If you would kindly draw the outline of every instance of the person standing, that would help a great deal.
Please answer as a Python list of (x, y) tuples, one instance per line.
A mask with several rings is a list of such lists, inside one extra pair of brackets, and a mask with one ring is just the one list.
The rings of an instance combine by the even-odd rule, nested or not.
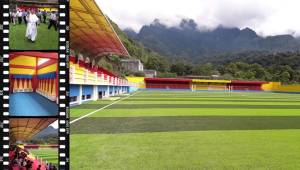
[(31, 10), (29, 13), (28, 17), (27, 15), (27, 26), (25, 38), (26, 36), (31, 42), (35, 42), (37, 34), (37, 24), (39, 21), (39, 20), (35, 13), (34, 14), (34, 10)]
[(13, 25), (16, 25), (17, 19), (17, 11), (14, 10), (12, 13), (12, 19)]
[(12, 15), (13, 11), (10, 10), (9, 15), (10, 13), (10, 23), (13, 23), (13, 16)]
[(18, 23), (21, 24), (22, 22), (22, 13), (19, 9), (17, 13), (18, 19)]
[(43, 23), (46, 23), (47, 13), (45, 9), (42, 13), (43, 19)]
[(27, 16), (28, 14), (26, 10), (25, 9), (22, 13), (23, 20), (26, 25), (27, 23)]
[(52, 11), (50, 15), (50, 21), (49, 19), (50, 25), (49, 23), (48, 29), (51, 29), (52, 25), (54, 26), (56, 32), (57, 30), (57, 16), (55, 12), (56, 11)]
[(38, 20), (42, 22), (42, 12), (39, 10), (37, 14), (37, 17), (40, 19)]

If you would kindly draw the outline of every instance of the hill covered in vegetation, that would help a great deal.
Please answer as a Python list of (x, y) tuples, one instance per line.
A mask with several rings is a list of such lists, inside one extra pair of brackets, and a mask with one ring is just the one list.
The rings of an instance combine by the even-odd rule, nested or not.
[(143, 26), (139, 32), (135, 33), (127, 29), (125, 31), (130, 37), (142, 43), (147, 47), (161, 54), (172, 57), (187, 58), (189, 61), (198, 62), (204, 57), (208, 57), (225, 53), (232, 53), (250, 51), (286, 52), (292, 52), (300, 49), (300, 43), (296, 38), (288, 34), (262, 37), (250, 28), (241, 29), (234, 27), (231, 28), (222, 26), (209, 30), (199, 29), (195, 21), (191, 19), (182, 19), (181, 23), (177, 26), (169, 27), (157, 19), (149, 25)]
[[(145, 66), (146, 69), (153, 69), (159, 72), (158, 77), (167, 77), (188, 76), (192, 75), (199, 76), (207, 76), (216, 75), (220, 78), (225, 79), (261, 80), (268, 81), (281, 81), (287, 83), (300, 83), (300, 53), (296, 51), (294, 52), (281, 52), (259, 51), (249, 50), (251, 51), (237, 52), (224, 52), (217, 55), (204, 56), (198, 62), (194, 62), (184, 57), (172, 57), (167, 55), (163, 55), (153, 51), (152, 49), (145, 47), (142, 43), (135, 39), (130, 37), (119, 28), (116, 24), (112, 22), (112, 25), (130, 54), (132, 58), (140, 59)], [(125, 74), (129, 73), (122, 73)]]

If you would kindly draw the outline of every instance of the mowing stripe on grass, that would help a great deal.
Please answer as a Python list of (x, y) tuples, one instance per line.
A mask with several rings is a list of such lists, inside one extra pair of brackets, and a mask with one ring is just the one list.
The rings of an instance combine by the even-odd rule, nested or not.
[(162, 117), (102, 117), (100, 118), (90, 117), (83, 120), (81, 122), (71, 126), (72, 134), (107, 134), (130, 133), (157, 132), (180, 131), (194, 131), (217, 130), (262, 130), (285, 129), (300, 129), (300, 116), (278, 116), (274, 117), (264, 116), (170, 116), (166, 116)]
[(141, 92), (139, 91), (137, 92), (132, 94), (126, 97), (120, 99), (112, 103), (100, 108), (101, 109), (98, 109), (83, 116), (71, 121), (70, 124), (72, 124), (78, 121), (91, 115), (102, 110), (111, 106), (126, 99), (139, 93)]
[(238, 98), (233, 100), (234, 99), (227, 100), (229, 99), (224, 98), (220, 99), (214, 99), (190, 98), (163, 98), (151, 99), (141, 98), (143, 99), (133, 97), (133, 98), (128, 99), (125, 101), (142, 101), (149, 102), (166, 101), (174, 101), (178, 102), (185, 101), (202, 102), (204, 101), (207, 102), (243, 102), (276, 102), (280, 103), (284, 102), (289, 103), (300, 103), (300, 100), (277, 100), (279, 99), (273, 100), (275, 99), (269, 100), (260, 100), (254, 99), (250, 100), (246, 99), (242, 99)]
[[(117, 102), (109, 105), (109, 106), (114, 105), (108, 109), (151, 109), (162, 108), (160, 109), (169, 108), (187, 108), (185, 109), (193, 108), (197, 108), (202, 109), (207, 108), (218, 109), (216, 108), (233, 109), (283, 109), (300, 109), (300, 105), (269, 105), (241, 104), (201, 104), (203, 103), (195, 104), (167, 104), (169, 103), (161, 104), (115, 104), (121, 101)], [(81, 107), (77, 107), (76, 109), (96, 109), (100, 106), (97, 104), (88, 104)], [(102, 108), (107, 108), (108, 106), (106, 106)]]

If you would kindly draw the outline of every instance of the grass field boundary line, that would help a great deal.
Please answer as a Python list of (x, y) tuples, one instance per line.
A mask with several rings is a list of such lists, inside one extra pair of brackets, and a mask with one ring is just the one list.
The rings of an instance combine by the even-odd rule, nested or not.
[(124, 100), (128, 99), (128, 98), (133, 96), (141, 92), (142, 91), (138, 91), (138, 92), (133, 93), (126, 97), (122, 98), (121, 99), (107, 105), (94, 111), (87, 114), (71, 121), (70, 124), (72, 124), (80, 120), (89, 116), (93, 114), (109, 107)]

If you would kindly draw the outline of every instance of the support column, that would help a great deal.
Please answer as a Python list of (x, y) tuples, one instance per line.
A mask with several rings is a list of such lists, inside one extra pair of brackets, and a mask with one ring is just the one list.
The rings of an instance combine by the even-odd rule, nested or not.
[(115, 88), (116, 87), (112, 86), (112, 96), (115, 96)]
[(95, 85), (93, 87), (93, 96), (92, 96), (94, 101), (97, 101), (99, 97), (98, 94), (98, 87), (99, 86)]
[(79, 99), (78, 102), (79, 100), (79, 105), (82, 104), (82, 85), (79, 85)]
[(106, 97), (110, 97), (110, 86), (108, 84), (107, 89)]

